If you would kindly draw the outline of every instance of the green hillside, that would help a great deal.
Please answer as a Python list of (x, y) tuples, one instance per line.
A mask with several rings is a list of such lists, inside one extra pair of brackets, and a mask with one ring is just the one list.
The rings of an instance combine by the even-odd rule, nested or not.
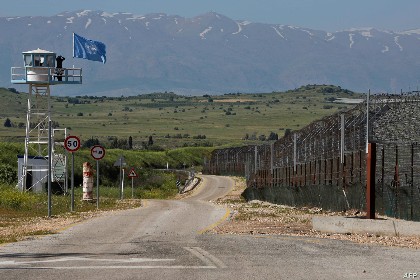
[[(79, 136), (83, 142), (94, 139), (107, 147), (121, 147), (127, 143), (131, 135), (133, 149), (153, 148), (158, 150), (186, 146), (209, 146), (232, 145), (255, 142), (276, 134), (280, 137), (288, 130), (297, 130), (315, 120), (350, 106), (346, 104), (332, 103), (337, 98), (360, 98), (360, 95), (336, 86), (322, 86), (308, 85), (295, 90), (257, 94), (227, 94), (220, 96), (183, 96), (172, 93), (157, 93), (119, 98), (86, 96), (71, 97), (52, 97), (52, 120), (62, 128), (71, 128), (70, 134)], [(27, 93), (19, 94), (0, 88), (0, 141), (11, 142), (22, 142), (25, 135), (24, 125), (26, 120)], [(8, 117), (13, 127), (7, 127), (3, 125)]]

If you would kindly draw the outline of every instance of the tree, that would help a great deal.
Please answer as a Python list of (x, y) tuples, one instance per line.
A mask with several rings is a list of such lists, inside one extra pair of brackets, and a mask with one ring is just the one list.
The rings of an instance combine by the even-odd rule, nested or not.
[(288, 128), (285, 130), (284, 137), (288, 137), (290, 134), (291, 136), (292, 130)]
[(12, 127), (12, 123), (10, 119), (8, 118), (7, 118), (4, 123), (4, 126), (9, 128)]
[(266, 136), (262, 134), (263, 135), (261, 135), (257, 138), (261, 141), (265, 141), (266, 140)]
[(116, 149), (118, 148), (118, 138), (116, 137), (112, 140), (111, 147), (111, 148)]
[(61, 125), (58, 124), (60, 123), (56, 121), (52, 121), (52, 128), (57, 128)]
[(19, 92), (14, 88), (8, 88), (9, 91), (15, 93), (15, 94), (19, 94)]
[(92, 138), (85, 141), (83, 145), (83, 147), (91, 148), (92, 147), (95, 145), (100, 145), (100, 143), (98, 139), (96, 138), (95, 140), (92, 136)]
[(278, 140), (278, 134), (273, 132), (270, 132), (270, 133), (267, 140)]
[(127, 139), (118, 139), (116, 136), (112, 141), (110, 146), (114, 149), (128, 149), (128, 143)]
[(128, 147), (130, 150), (133, 149), (133, 141), (132, 136), (129, 136), (128, 142), (128, 146), (130, 147)]

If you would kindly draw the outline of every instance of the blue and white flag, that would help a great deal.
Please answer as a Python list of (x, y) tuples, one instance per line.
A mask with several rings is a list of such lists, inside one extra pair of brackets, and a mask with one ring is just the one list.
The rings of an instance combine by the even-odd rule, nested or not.
[(105, 65), (106, 59), (106, 47), (104, 43), (97, 41), (90, 40), (73, 33), (73, 57), (78, 58), (82, 58), (94, 61), (102, 61)]

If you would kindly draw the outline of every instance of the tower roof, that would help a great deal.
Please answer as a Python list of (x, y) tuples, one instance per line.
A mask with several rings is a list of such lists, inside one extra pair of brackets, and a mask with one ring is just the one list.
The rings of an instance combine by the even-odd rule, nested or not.
[(35, 53), (51, 54), (56, 54), (53, 52), (49, 51), (40, 49), (39, 47), (37, 50), (35, 50), (23, 52), (24, 54)]

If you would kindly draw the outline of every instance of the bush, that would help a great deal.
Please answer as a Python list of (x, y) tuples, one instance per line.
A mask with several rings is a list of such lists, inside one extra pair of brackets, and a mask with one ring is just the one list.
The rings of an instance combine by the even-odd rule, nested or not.
[(8, 127), (9, 128), (13, 126), (11, 120), (8, 118), (7, 118), (4, 123), (4, 127)]
[(0, 183), (8, 184), (12, 184), (17, 181), (17, 173), (16, 168), (7, 164), (0, 164)]
[(28, 205), (31, 200), (30, 196), (29, 194), (20, 192), (19, 190), (4, 186), (0, 188), (1, 197), (0, 195), (0, 206), (7, 209), (20, 210), (24, 208)]

